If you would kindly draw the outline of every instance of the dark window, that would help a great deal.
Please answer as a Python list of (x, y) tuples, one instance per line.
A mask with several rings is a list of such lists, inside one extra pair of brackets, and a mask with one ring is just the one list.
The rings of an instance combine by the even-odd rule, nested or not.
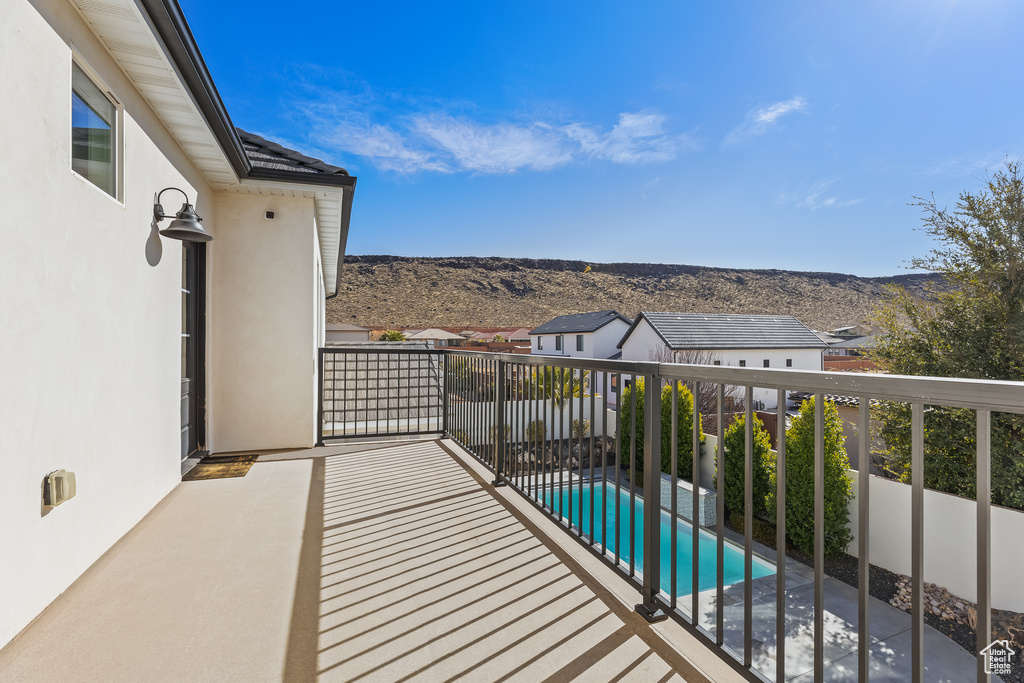
[(582, 334), (578, 334), (576, 337), (576, 350), (582, 352), (584, 349), (584, 339)]
[(786, 362), (786, 367), (791, 367), (793, 366), (793, 362), (792, 359), (787, 359)]
[(537, 339), (537, 345), (538, 350), (543, 350), (543, 336), (538, 336)]
[(739, 366), (741, 367), (745, 367), (746, 365), (746, 361), (744, 360), (740, 360), (739, 362)]
[(714, 360), (713, 363), (716, 366), (720, 366), (721, 364), (721, 360)]
[(765, 359), (763, 362), (763, 367), (767, 368), (770, 367), (770, 361), (769, 359)]
[(563, 338), (562, 335), (557, 335), (555, 338), (555, 350), (560, 351), (562, 350), (562, 342)]

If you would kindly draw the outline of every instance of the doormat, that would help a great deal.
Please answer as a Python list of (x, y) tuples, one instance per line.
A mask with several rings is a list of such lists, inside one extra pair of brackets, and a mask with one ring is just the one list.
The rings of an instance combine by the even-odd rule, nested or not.
[(204, 459), (194, 467), (183, 477), (181, 481), (189, 481), (244, 477), (252, 466), (258, 459), (258, 455), (233, 455), (231, 456), (212, 456)]

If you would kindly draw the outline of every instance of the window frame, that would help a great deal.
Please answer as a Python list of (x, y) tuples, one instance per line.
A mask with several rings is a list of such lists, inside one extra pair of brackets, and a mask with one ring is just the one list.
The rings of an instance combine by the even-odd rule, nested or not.
[(769, 368), (770, 366), (770, 359), (764, 359), (763, 362), (763, 367), (765, 368)]
[(793, 367), (793, 360), (792, 358), (788, 358), (787, 360), (786, 358), (786, 367), (789, 368)]
[(739, 367), (746, 367), (746, 361), (744, 358), (743, 360), (739, 360)]
[(563, 335), (555, 335), (555, 351), (562, 351), (564, 346), (563, 341)]
[(543, 350), (543, 335), (538, 335), (537, 338), (537, 349), (539, 350)]
[[(73, 175), (83, 180), (90, 186), (119, 205), (124, 207), (124, 149), (123, 138), (124, 132), (123, 105), (106, 82), (72, 44), (68, 69), (68, 144), (68, 168)], [(82, 72), (113, 106), (113, 132), (111, 144), (113, 183), (113, 195), (91, 179), (74, 169), (74, 155), (73, 151), (74, 139), (73, 113), (74, 89), (74, 69), (76, 65)]]
[(584, 351), (584, 334), (576, 334), (576, 349), (579, 353)]

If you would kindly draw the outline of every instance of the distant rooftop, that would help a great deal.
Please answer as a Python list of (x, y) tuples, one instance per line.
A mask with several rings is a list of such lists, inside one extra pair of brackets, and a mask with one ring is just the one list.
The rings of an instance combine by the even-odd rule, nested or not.
[(642, 312), (618, 344), (619, 349), (641, 319), (645, 319), (671, 349), (793, 349), (810, 348), (823, 349), (828, 346), (812, 331), (792, 316), (713, 314), (658, 312)]
[(632, 322), (623, 315), (613, 310), (602, 311), (565, 315), (557, 317), (546, 323), (530, 331), (530, 335), (549, 334), (578, 333), (594, 332), (614, 320), (619, 319), (628, 325)]
[(349, 176), (348, 172), (343, 168), (328, 164), (318, 159), (310, 157), (246, 131), (236, 128), (244, 150), (250, 162), (254, 167), (285, 171), (295, 171), (316, 174), (340, 175)]

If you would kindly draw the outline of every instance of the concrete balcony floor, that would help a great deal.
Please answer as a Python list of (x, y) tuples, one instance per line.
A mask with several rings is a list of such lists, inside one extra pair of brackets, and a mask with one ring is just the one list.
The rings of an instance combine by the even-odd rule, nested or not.
[(740, 680), (739, 676), (674, 622), (649, 625), (632, 610), (639, 595), (512, 490), (491, 488), (487, 471), (449, 442), (407, 441), (330, 447), (262, 456), (244, 478), (183, 482), (0, 653), (0, 679), (16, 681), (287, 681), (612, 680), (661, 681)]

